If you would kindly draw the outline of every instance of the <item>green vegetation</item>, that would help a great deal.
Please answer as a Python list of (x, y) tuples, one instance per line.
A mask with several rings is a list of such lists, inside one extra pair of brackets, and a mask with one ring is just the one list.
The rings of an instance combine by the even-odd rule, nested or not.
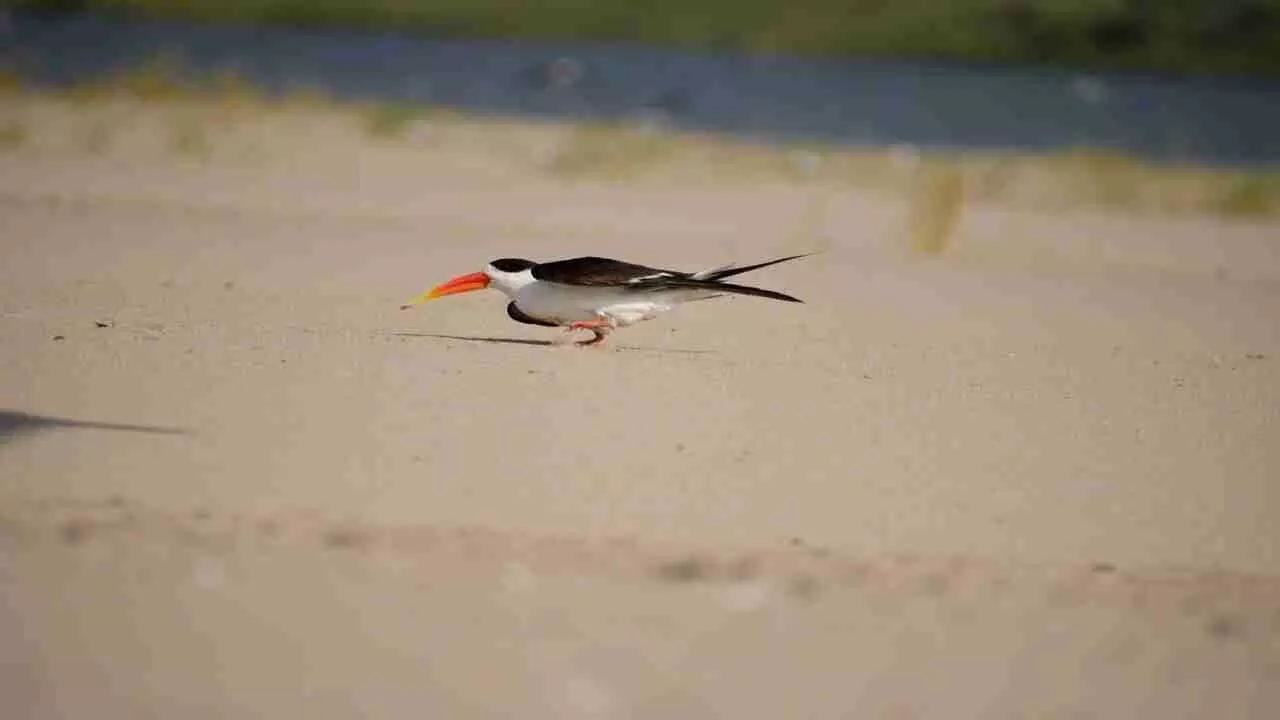
[(0, 67), (0, 92), (16, 92), (21, 90), (23, 86), (23, 82), (21, 76), (15, 68), (11, 67)]
[(693, 48), (834, 55), (935, 57), (965, 60), (1060, 64), (1107, 69), (1147, 69), (1178, 72), (1239, 72), (1280, 76), (1280, 0), (796, 0), (786, 3), (763, 0), (552, 0), (537, 3), (518, 0), (236, 0), (0, 0), (5, 6), (74, 7), (106, 11), (127, 11), (158, 17), (312, 26), (394, 28), (436, 36), (644, 42)]
[[(157, 101), (178, 99), (190, 90), (192, 84), (182, 77), (180, 61), (172, 55), (163, 54), (138, 67), (121, 70), (96, 80), (82, 82), (69, 90), (72, 97), (79, 100), (90, 101), (106, 96), (129, 96), (140, 100)], [(205, 80), (202, 84), (211, 89), (218, 86)]]
[(1253, 174), (1234, 179), (1217, 199), (1217, 210), (1224, 215), (1243, 218), (1266, 218), (1280, 215), (1280, 174)]
[(416, 122), (426, 116), (423, 108), (414, 104), (398, 102), (376, 103), (366, 114), (366, 130), (374, 137), (389, 140), (406, 138)]

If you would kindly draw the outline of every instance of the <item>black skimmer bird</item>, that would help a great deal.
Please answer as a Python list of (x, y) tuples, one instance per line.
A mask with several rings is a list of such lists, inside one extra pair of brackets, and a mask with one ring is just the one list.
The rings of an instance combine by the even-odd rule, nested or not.
[(510, 318), (521, 323), (550, 327), (564, 327), (566, 331), (591, 330), (594, 338), (576, 343), (581, 346), (598, 344), (615, 329), (651, 319), (683, 303), (731, 294), (751, 296), (798, 303), (802, 300), (779, 292), (724, 282), (725, 278), (806, 256), (795, 255), (741, 267), (727, 266), (691, 273), (660, 269), (601, 257), (581, 257), (544, 263), (512, 258), (495, 259), (482, 271), (456, 277), (403, 305), (402, 310), (444, 296), (490, 288), (499, 290), (511, 300), (506, 308)]

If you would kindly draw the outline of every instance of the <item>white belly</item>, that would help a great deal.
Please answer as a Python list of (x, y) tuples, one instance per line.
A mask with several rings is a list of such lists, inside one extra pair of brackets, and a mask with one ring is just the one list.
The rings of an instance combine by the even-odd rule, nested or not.
[(612, 288), (580, 287), (534, 283), (518, 290), (514, 298), (517, 306), (528, 315), (559, 324), (606, 319), (621, 327), (650, 319), (682, 302), (714, 296), (714, 293), (702, 291), (675, 291), (655, 293), (635, 293)]

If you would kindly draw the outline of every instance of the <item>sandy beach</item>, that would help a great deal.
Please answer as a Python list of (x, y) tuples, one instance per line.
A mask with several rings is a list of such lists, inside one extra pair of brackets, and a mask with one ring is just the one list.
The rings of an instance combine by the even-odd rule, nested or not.
[[(0, 175), (0, 638), (0, 694), (15, 718), (265, 717), (956, 718), (1272, 718), (1280, 708), (1280, 225), (1274, 220), (968, 201), (934, 253), (911, 250), (918, 206), (892, 182), (851, 184), (687, 163), (634, 172), (609, 155), (600, 174), (562, 172), (583, 134), (568, 127), (441, 120), (388, 139), (333, 111), (6, 97)], [(511, 323), (497, 292), (446, 299), (405, 313), (398, 305), (435, 284), (504, 256), (550, 259), (590, 253), (685, 270), (801, 252), (815, 255), (743, 278), (804, 299), (802, 306), (746, 298), (700, 303), (616, 334), (603, 350), (551, 347), (560, 332)]]

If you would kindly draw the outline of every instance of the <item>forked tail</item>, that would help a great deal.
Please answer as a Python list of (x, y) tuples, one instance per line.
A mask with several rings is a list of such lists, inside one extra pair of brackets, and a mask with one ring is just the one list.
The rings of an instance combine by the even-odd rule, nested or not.
[(775, 259), (750, 265), (738, 267), (728, 265), (693, 273), (683, 278), (667, 278), (655, 279), (655, 282), (669, 288), (695, 289), (710, 290), (725, 293), (754, 296), (790, 302), (802, 303), (799, 299), (782, 293), (753, 287), (722, 282), (726, 278), (811, 255), (813, 253), (804, 253)]
[(746, 295), (798, 303), (804, 302), (795, 297), (771, 290), (723, 282), (724, 278), (730, 277), (802, 257), (806, 257), (808, 254), (785, 257), (741, 267), (724, 266), (685, 275), (664, 274), (643, 278), (630, 284), (631, 288), (637, 290), (658, 290), (675, 289), (712, 291), (716, 293)]

